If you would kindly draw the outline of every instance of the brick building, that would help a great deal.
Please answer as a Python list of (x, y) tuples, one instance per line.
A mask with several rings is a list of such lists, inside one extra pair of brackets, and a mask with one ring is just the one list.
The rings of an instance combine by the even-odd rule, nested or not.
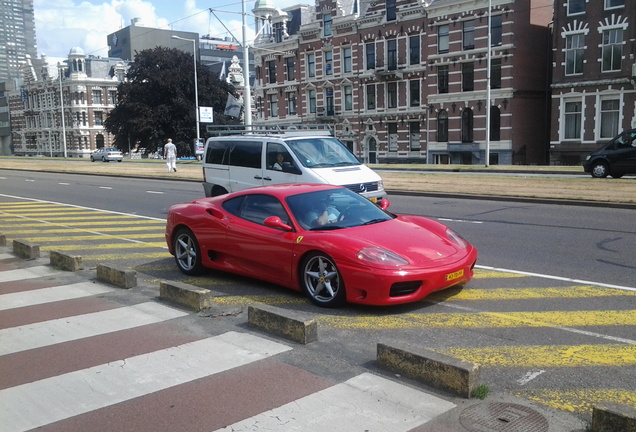
[[(253, 10), (260, 36), (253, 49), (257, 80), (254, 89), (255, 124), (306, 123), (331, 123), (337, 135), (364, 162), (460, 163), (484, 164), (487, 147), (493, 164), (546, 163), (549, 131), (550, 35), (549, 24), (552, 18), (552, 0), (494, 0), (490, 18), (487, 0), (446, 0), (424, 1), (388, 0), (317, 0), (314, 6), (300, 6), (279, 10), (271, 0), (258, 0)], [(487, 128), (488, 82), (490, 86), (490, 120)], [(491, 61), (490, 81), (487, 77), (489, 52)], [(491, 50), (487, 46), (490, 32)]]
[(553, 72), (552, 95), (552, 120), (550, 142), (550, 164), (572, 165), (581, 163), (587, 154), (624, 130), (636, 127), (636, 0), (568, 0), (555, 3)]

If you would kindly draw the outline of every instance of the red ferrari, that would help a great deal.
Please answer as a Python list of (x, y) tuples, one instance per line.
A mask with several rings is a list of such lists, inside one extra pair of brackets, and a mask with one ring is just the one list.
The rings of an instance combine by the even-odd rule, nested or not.
[(205, 268), (231, 272), (264, 280), (304, 292), (318, 306), (335, 307), (347, 302), (375, 305), (388, 305), (418, 301), (433, 292), (468, 282), (472, 278), (477, 256), (477, 249), (444, 224), (421, 216), (395, 215), (387, 211), (388, 201), (382, 200), (379, 206), (343, 187), (313, 184), (295, 184), (260, 187), (175, 205), (168, 210), (166, 240), (180, 270), (187, 275), (198, 274)]

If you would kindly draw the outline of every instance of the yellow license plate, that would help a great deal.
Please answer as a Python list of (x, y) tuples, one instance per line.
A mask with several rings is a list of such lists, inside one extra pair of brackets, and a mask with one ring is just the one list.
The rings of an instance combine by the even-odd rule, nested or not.
[(371, 201), (373, 203), (377, 203), (377, 199), (376, 197), (367, 198), (370, 200), (368, 201)]
[(446, 275), (445, 278), (446, 281), (452, 281), (457, 279), (463, 277), (464, 273), (463, 269)]

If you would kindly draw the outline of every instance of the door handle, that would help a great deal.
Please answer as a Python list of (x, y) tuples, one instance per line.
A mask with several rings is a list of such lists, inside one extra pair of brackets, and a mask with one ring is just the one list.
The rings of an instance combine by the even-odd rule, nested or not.
[(254, 176), (254, 179), (260, 180), (264, 179), (262, 177), (257, 175), (258, 176)]
[(263, 180), (271, 181), (272, 179), (269, 177), (264, 177)]

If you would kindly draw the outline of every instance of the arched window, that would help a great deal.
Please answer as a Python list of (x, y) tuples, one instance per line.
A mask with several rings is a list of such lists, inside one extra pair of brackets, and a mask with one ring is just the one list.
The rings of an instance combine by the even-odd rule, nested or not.
[(437, 120), (437, 142), (448, 142), (448, 114), (446, 110), (443, 110), (438, 113)]
[(501, 127), (500, 110), (497, 106), (492, 106), (490, 112), (490, 141), (499, 141), (501, 138)]
[(469, 108), (465, 108), (462, 113), (462, 121), (461, 130), (462, 142), (466, 143), (473, 142), (473, 111)]

